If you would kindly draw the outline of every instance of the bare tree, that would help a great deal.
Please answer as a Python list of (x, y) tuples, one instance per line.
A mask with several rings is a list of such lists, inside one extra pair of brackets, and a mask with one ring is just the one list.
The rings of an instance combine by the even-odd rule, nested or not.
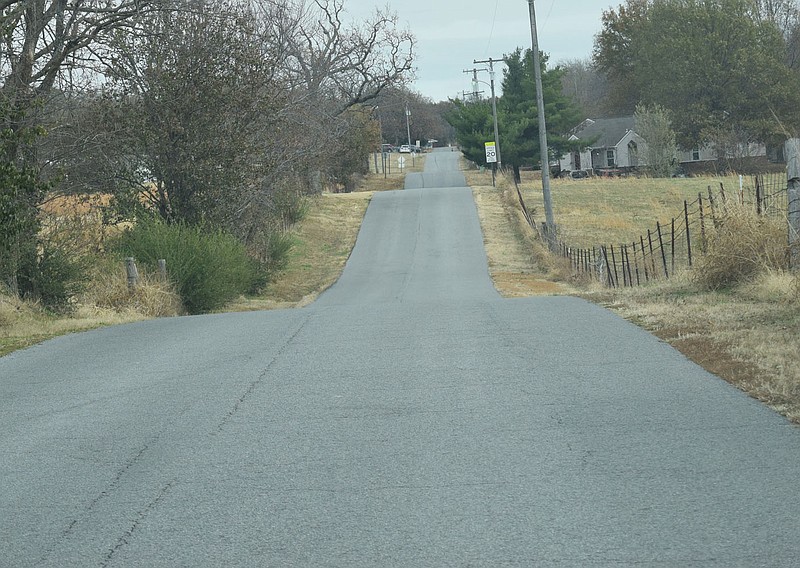
[(796, 0), (753, 0), (754, 10), (754, 15), (758, 20), (769, 22), (776, 26), (784, 35), (788, 35), (796, 25), (798, 18), (798, 8)]
[[(70, 263), (48, 242), (44, 241), (40, 230), (38, 208), (47, 194), (45, 185), (41, 184), (35, 141), (45, 131), (41, 111), (44, 97), (65, 84), (58, 82), (71, 76), (66, 72), (82, 69), (91, 58), (92, 48), (128, 24), (135, 15), (157, 8), (151, 0), (0, 0), (0, 129), (3, 133), (0, 149), (0, 170), (6, 173), (0, 187), (0, 225), (5, 228), (0, 234), (0, 275), (18, 294), (36, 296), (48, 303), (66, 303), (66, 280)], [(56, 288), (63, 290), (49, 300), (43, 290)]]
[(194, 1), (180, 4), (176, 10), (149, 15), (139, 21), (148, 33), (122, 36), (110, 48), (110, 61), (105, 73), (109, 80), (106, 88), (112, 95), (110, 102), (95, 101), (108, 112), (111, 120), (100, 126), (105, 131), (119, 123), (125, 127), (118, 137), (121, 144), (113, 171), (150, 203), (165, 219), (207, 223), (236, 228), (242, 211), (251, 206), (262, 172), (273, 170), (286, 153), (277, 150), (278, 134), (287, 129), (281, 111), (287, 104), (280, 84), (275, 83), (276, 60), (262, 48), (249, 11), (234, 1)]
[(259, 12), (265, 16), (264, 29), (268, 36), (282, 43), (284, 56), (280, 69), (291, 88), (317, 98), (325, 98), (337, 101), (335, 111), (339, 113), (357, 104), (365, 103), (376, 97), (385, 88), (402, 84), (409, 80), (412, 67), (415, 38), (409, 31), (398, 29), (396, 15), (380, 8), (367, 20), (347, 24), (343, 0), (317, 0), (288, 3), (284, 0), (255, 0)]
[[(424, 142), (433, 139), (443, 142), (452, 140), (454, 136), (452, 128), (443, 117), (445, 110), (450, 107), (449, 103), (437, 103), (406, 87), (401, 86), (388, 88), (381, 92), (379, 96), (373, 101), (377, 107), (376, 114), (380, 119), (384, 141), (391, 144), (399, 144), (406, 143), (409, 130), (412, 138), (412, 143), (417, 140)], [(408, 131), (406, 123), (406, 107), (410, 111)]]
[(376, 10), (372, 16), (362, 21), (349, 21), (342, 0), (252, 0), (264, 45), (273, 53), (280, 53), (277, 74), (284, 83), (291, 102), (282, 110), (282, 115), (295, 126), (294, 136), (302, 138), (303, 160), (292, 163), (295, 171), (304, 169), (313, 192), (321, 191), (326, 180), (339, 184), (348, 182), (341, 175), (341, 163), (358, 164), (364, 161), (361, 155), (361, 145), (349, 142), (369, 133), (362, 120), (353, 118), (363, 114), (363, 109), (354, 113), (360, 106), (370, 110), (380, 93), (389, 88), (405, 84), (411, 77), (415, 39), (410, 31), (398, 29), (397, 17), (386, 10)]
[(598, 117), (604, 114), (603, 100), (605, 100), (608, 88), (606, 79), (594, 66), (590, 58), (569, 60), (561, 63), (560, 67), (565, 71), (562, 77), (562, 93), (574, 100), (581, 107), (586, 117)]
[(157, 8), (156, 2), (146, 0), (0, 0), (0, 28), (2, 35), (0, 46), (0, 95), (11, 110), (10, 116), (26, 112), (36, 96), (48, 93), (65, 75), (65, 71), (82, 68), (90, 57), (92, 47), (113, 32), (128, 25), (134, 17)]

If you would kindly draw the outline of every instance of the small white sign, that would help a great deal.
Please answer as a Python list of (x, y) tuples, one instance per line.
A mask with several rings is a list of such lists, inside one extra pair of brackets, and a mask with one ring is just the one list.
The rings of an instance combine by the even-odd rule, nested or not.
[(401, 156), (398, 159), (398, 166), (400, 169), (404, 169), (405, 163), (405, 157)]
[(495, 142), (485, 142), (486, 162), (489, 163), (497, 163), (497, 155)]

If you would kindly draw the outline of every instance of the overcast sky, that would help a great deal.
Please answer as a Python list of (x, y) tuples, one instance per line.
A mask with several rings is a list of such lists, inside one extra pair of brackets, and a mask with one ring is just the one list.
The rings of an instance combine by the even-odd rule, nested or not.
[[(436, 101), (452, 98), (464, 91), (471, 91), (471, 77), (462, 71), (474, 67), (473, 60), (495, 59), (513, 51), (518, 47), (531, 48), (529, 11), (527, 0), (403, 0), (389, 2), (390, 9), (398, 14), (401, 27), (408, 27), (417, 38), (415, 90)], [(585, 58), (591, 55), (594, 35), (600, 30), (600, 19), (603, 11), (618, 4), (623, 0), (535, 0), (540, 49), (551, 56), (551, 62)], [(366, 19), (376, 8), (387, 6), (386, 0), (344, 0), (348, 13), (356, 19)], [(488, 74), (483, 73), (483, 80), (488, 82)]]

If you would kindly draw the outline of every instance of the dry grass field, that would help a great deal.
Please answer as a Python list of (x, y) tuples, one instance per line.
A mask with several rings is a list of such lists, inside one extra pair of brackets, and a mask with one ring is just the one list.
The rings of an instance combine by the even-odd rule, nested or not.
[[(656, 220), (665, 221), (682, 214), (684, 200), (694, 201), (700, 192), (706, 196), (709, 185), (717, 191), (720, 183), (734, 193), (739, 183), (737, 176), (708, 178), (676, 178), (667, 180), (642, 178), (592, 178), (580, 180), (554, 179), (550, 182), (554, 213), (561, 231), (562, 240), (576, 247), (589, 247), (602, 243), (615, 243), (632, 241), (635, 236), (654, 228)], [(527, 206), (536, 213), (536, 219), (544, 219), (544, 213), (541, 184), (532, 172), (523, 172), (522, 190)], [(490, 173), (470, 169), (466, 174), (472, 187), (491, 186)], [(500, 177), (497, 186), (501, 189), (513, 189), (513, 181), (506, 177)]]

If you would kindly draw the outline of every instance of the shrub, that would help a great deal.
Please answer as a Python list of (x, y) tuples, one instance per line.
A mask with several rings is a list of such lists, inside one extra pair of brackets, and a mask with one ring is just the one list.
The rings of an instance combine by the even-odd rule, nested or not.
[(286, 190), (277, 193), (273, 200), (282, 224), (282, 229), (287, 230), (295, 224), (305, 218), (308, 212), (309, 205), (307, 199), (298, 193)]
[(270, 231), (262, 231), (254, 238), (250, 245), (249, 249), (254, 257), (258, 258), (265, 270), (264, 281), (257, 284), (256, 289), (263, 287), (267, 282), (269, 276), (286, 268), (289, 258), (289, 254), (294, 244), (294, 239), (290, 233), (277, 230)]
[(703, 288), (709, 290), (723, 289), (746, 283), (764, 271), (773, 270), (782, 270), (788, 267), (787, 229), (785, 220), (771, 219), (759, 216), (748, 208), (737, 205), (729, 205), (726, 209), (717, 229), (710, 233), (707, 252), (704, 256), (698, 259), (693, 276), (694, 282)]
[(80, 263), (58, 248), (45, 242), (38, 245), (39, 251), (33, 251), (20, 256), (20, 261), (17, 272), (17, 290), (20, 297), (40, 303), (45, 309), (58, 314), (67, 314), (72, 312), (74, 308), (72, 299), (83, 288), (82, 269)]
[(16, 311), (16, 307), (12, 303), (12, 297), (7, 292), (2, 284), (0, 284), (0, 332), (5, 328), (10, 327), (13, 313)]
[(169, 278), (173, 281), (187, 311), (192, 314), (205, 313), (219, 308), (232, 299), (255, 288), (265, 279), (265, 267), (249, 256), (243, 244), (230, 234), (220, 230), (207, 230), (181, 223), (169, 224), (162, 221), (149, 219), (141, 221), (121, 236), (117, 245), (119, 252), (155, 269), (158, 259), (166, 259)]

